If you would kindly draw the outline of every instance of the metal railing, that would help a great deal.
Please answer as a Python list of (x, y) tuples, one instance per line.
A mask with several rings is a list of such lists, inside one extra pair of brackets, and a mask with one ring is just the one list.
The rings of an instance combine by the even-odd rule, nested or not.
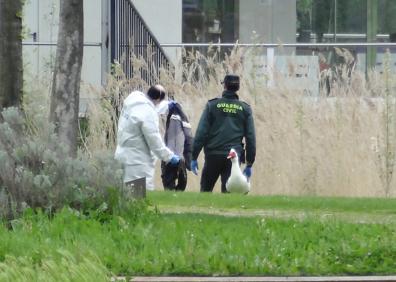
[(160, 69), (163, 68), (170, 70), (171, 64), (164, 51), (156, 39), (131, 1), (132, 0), (111, 0), (111, 19), (110, 23), (111, 37), (111, 63), (119, 62), (127, 78), (132, 78), (133, 75), (136, 75), (137, 71), (133, 69), (132, 61), (133, 57), (142, 58), (147, 63), (147, 67), (139, 70), (140, 77), (149, 85), (157, 83), (156, 79), (160, 77)]
[(165, 48), (168, 47), (237, 47), (235, 46), (244, 47), (262, 47), (266, 48), (287, 47), (396, 47), (396, 43), (384, 42), (363, 43), (361, 42), (357, 43), (350, 42), (346, 43), (169, 43), (161, 44), (161, 47)]
[[(363, 42), (366, 41), (367, 37), (368, 36), (364, 33), (336, 33), (338, 34), (330, 33), (323, 33), (322, 36), (322, 40), (326, 42), (333, 42), (331, 41), (325, 41), (328, 40), (340, 39), (345, 40), (363, 40), (359, 42)], [(387, 40), (389, 40), (390, 36), (389, 34), (377, 34), (376, 38), (380, 41), (378, 42), (383, 42)], [(317, 42), (318, 36), (316, 33), (308, 33), (310, 42)], [(296, 38), (300, 38), (298, 37), (302, 35), (300, 33), (296, 33)]]
[[(389, 65), (394, 71), (396, 68), (396, 42), (373, 42), (367, 43), (361, 42), (357, 43), (349, 42), (339, 42), (335, 43), (168, 43), (160, 45), (164, 48), (195, 48), (203, 51), (207, 48), (224, 48), (224, 52), (231, 49), (229, 48), (242, 47), (247, 49), (252, 48), (262, 48), (262, 51), (258, 53), (266, 57), (265, 62), (259, 60), (257, 63), (261, 72), (265, 67), (267, 84), (269, 86), (274, 85), (274, 73), (276, 61), (275, 58), (284, 54), (289, 56), (294, 54), (297, 58), (300, 54), (306, 57), (310, 55), (314, 55), (336, 53), (336, 48), (345, 48), (354, 53), (349, 53), (354, 57), (352, 62), (348, 63), (348, 67), (354, 69), (358, 67), (367, 73), (375, 67), (380, 72), (384, 66), (382, 61), (384, 56), (378, 58), (379, 60), (373, 64), (369, 64), (367, 58), (370, 50), (375, 50), (375, 54), (383, 54), (390, 52), (392, 57)], [(319, 71), (326, 70), (333, 72), (337, 69), (338, 62), (333, 59), (333, 61), (320, 62), (318, 57), (317, 67)], [(366, 60), (361, 60), (362, 56), (366, 56)], [(335, 64), (333, 69), (331, 64)], [(288, 52), (284, 52), (288, 48)]]
[[(275, 55), (275, 50), (278, 49), (295, 48), (298, 50), (309, 50), (313, 52), (320, 52), (320, 51), (333, 49), (337, 47), (340, 48), (345, 48), (357, 50), (357, 51), (368, 54), (368, 50), (378, 49), (379, 53), (388, 50), (392, 53), (396, 53), (396, 42), (366, 42), (368, 43), (360, 42), (339, 42), (335, 43), (174, 43), (160, 44), (164, 48), (203, 48), (207, 47), (228, 48), (238, 47), (255, 48), (264, 48), (267, 58), (272, 62)], [(361, 51), (365, 48), (366, 50), (363, 52)], [(369, 66), (370, 68), (374, 66)]]
[[(57, 46), (57, 42), (49, 42), (39, 41), (41, 42), (35, 41), (22, 41), (22, 45), (25, 46)], [(90, 47), (101, 47), (102, 45), (102, 43), (100, 42), (84, 42), (83, 44), (84, 48), (85, 46)]]

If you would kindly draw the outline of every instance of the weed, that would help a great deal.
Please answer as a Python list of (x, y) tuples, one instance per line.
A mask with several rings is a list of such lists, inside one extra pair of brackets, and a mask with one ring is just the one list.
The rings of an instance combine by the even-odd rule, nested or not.
[(35, 263), (34, 259), (24, 256), (20, 257), (6, 256), (4, 261), (0, 263), (0, 281), (73, 281), (109, 281), (111, 276), (109, 272), (97, 256), (91, 253), (87, 253), (78, 257), (73, 255), (68, 251), (60, 249), (52, 255), (41, 259), (40, 264)]

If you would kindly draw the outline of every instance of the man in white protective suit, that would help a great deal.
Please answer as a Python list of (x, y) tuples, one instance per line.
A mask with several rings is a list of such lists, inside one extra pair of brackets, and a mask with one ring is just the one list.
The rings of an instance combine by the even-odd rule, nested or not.
[(155, 157), (171, 165), (177, 166), (180, 161), (180, 157), (167, 148), (163, 140), (159, 131), (159, 119), (155, 106), (161, 102), (161, 93), (165, 91), (161, 85), (156, 85), (150, 87), (146, 94), (139, 91), (134, 91), (125, 98), (118, 124), (117, 141), (117, 145), (115, 153), (115, 159), (119, 160), (123, 165), (124, 169), (124, 184), (145, 177), (146, 181), (146, 189), (150, 190), (154, 190), (154, 183), (153, 181), (155, 169)]

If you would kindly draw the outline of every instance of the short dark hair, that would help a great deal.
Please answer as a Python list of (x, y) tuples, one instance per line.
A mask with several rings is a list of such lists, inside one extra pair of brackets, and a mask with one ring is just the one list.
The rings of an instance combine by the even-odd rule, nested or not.
[(235, 75), (226, 75), (224, 78), (223, 82), (227, 90), (233, 91), (235, 92), (239, 90), (240, 86), (240, 80), (239, 76)]
[(159, 87), (155, 86), (151, 86), (148, 90), (147, 94), (152, 100), (156, 100), (158, 99), (163, 100), (165, 97), (165, 92)]

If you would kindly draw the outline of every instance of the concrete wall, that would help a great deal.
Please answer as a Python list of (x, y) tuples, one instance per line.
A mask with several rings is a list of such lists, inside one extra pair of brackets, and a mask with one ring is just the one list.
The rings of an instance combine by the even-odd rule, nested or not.
[[(239, 42), (243, 43), (258, 42), (295, 42), (296, 22), (296, 0), (240, 0), (239, 25)], [(24, 42), (32, 42), (34, 32), (36, 41), (40, 43), (49, 43), (49, 46), (24, 46), (24, 58), (26, 70), (37, 76), (50, 76), (55, 57), (58, 28), (59, 0), (28, 0), (24, 8), (24, 22), (27, 32)], [(137, 9), (146, 22), (150, 30), (160, 43), (182, 43), (182, 0), (132, 0)], [(100, 43), (105, 41), (107, 29), (103, 24), (106, 20), (108, 0), (84, 0), (84, 11), (85, 43)], [(99, 46), (86, 46), (84, 50), (82, 77), (83, 82), (99, 86), (102, 84), (107, 57), (107, 50)], [(180, 60), (180, 48), (164, 48), (165, 52), (176, 66)], [(256, 37), (252, 32), (256, 31)]]
[[(30, 43), (34, 41), (41, 44), (45, 43), (45, 45), (24, 45), (23, 49), (26, 74), (29, 78), (34, 80), (38, 78), (51, 79), (55, 58), (59, 19), (59, 0), (28, 0), (24, 7), (24, 25), (27, 31), (24, 40), (25, 43)], [(182, 0), (133, 0), (134, 4), (145, 21), (153, 34), (160, 43), (181, 43), (182, 37)], [(107, 35), (107, 19), (109, 4), (109, 0), (84, 0), (84, 42), (90, 44), (95, 44), (104, 42)], [(82, 70), (82, 81), (87, 85), (101, 86), (104, 82), (105, 72), (107, 70), (108, 50), (101, 46), (85, 46)], [(177, 53), (176, 48), (165, 48), (164, 51), (175, 65), (179, 61), (180, 53)], [(80, 91), (84, 100), (84, 86)]]
[[(296, 41), (296, 0), (240, 0), (239, 4), (240, 8), (239, 15), (239, 42), (244, 43), (260, 42), (271, 43), (277, 42), (292, 43)], [(154, 35), (161, 44), (168, 43), (182, 43), (182, 0), (132, 0), (132, 1)], [(169, 48), (164, 48), (166, 53), (173, 63), (177, 65), (180, 55), (179, 48)], [(293, 48), (286, 53), (293, 52)]]
[(297, 21), (296, 8), (296, 0), (273, 0), (273, 7), (272, 14), (273, 12), (272, 23), (272, 41), (276, 43), (278, 42), (287, 43), (296, 43), (296, 25)]
[[(58, 31), (59, 17), (59, 1), (49, 0), (30, 0), (25, 3), (24, 8), (23, 23), (26, 30), (26, 34), (23, 41), (26, 43), (30, 43), (34, 41), (45, 45), (23, 45), (24, 61), (24, 65), (27, 82), (31, 79), (34, 81), (37, 79), (52, 80), (52, 70), (54, 66)], [(102, 1), (96, 0), (84, 0), (84, 42), (97, 44), (102, 42)], [(102, 54), (101, 45), (96, 46), (84, 46), (84, 53), (82, 71), (82, 76), (83, 86), (88, 85), (101, 86), (102, 80)], [(82, 87), (81, 92), (82, 99), (84, 99), (84, 87)]]
[(245, 1), (241, 0), (239, 6), (240, 6), (239, 15), (239, 37), (240, 43), (272, 42), (272, 0), (253, 0)]
[[(182, 43), (182, 0), (132, 0), (132, 1), (139, 13), (141, 15), (151, 31), (160, 44), (169, 43)], [(163, 48), (166, 54), (172, 62), (176, 65), (179, 59), (178, 58), (177, 48)]]
[(59, 3), (55, 1), (45, 0), (31, 0), (25, 2), (24, 9), (23, 23), (27, 33), (24, 38), (24, 42), (48, 43), (50, 45), (41, 46), (27, 45), (23, 45), (25, 72), (29, 72), (33, 76), (37, 76), (44, 79), (51, 79), (46, 76), (51, 75), (52, 68), (54, 64), (57, 38), (58, 28)]
[(294, 43), (296, 40), (296, 0), (240, 0), (239, 23), (239, 31), (240, 43), (275, 43), (279, 42), (288, 43)]

